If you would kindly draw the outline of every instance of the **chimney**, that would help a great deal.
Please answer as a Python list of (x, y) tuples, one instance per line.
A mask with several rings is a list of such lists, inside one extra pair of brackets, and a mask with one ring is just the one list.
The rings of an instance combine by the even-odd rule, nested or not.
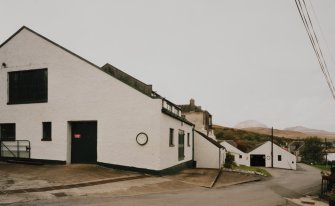
[(193, 108), (195, 105), (195, 101), (192, 97), (190, 100), (190, 106)]

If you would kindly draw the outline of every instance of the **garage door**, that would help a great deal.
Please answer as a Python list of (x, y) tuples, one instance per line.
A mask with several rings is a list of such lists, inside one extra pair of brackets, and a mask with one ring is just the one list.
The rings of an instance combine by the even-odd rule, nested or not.
[(265, 167), (265, 163), (266, 159), (265, 160), (265, 155), (250, 155), (250, 162), (251, 160), (250, 165), (253, 166), (260, 166)]

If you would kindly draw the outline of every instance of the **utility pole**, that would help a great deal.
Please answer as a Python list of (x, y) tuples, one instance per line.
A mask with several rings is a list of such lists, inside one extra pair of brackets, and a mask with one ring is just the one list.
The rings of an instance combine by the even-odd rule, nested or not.
[(325, 138), (325, 152), (326, 164), (326, 168), (328, 164), (327, 155), (328, 155), (327, 152), (327, 138)]
[(274, 157), (273, 152), (273, 128), (272, 126), (271, 133), (271, 166), (273, 169), (273, 155)]

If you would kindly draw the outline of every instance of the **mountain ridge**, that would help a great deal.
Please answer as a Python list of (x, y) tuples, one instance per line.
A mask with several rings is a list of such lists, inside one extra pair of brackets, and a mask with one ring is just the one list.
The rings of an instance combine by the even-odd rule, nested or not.
[[(274, 135), (276, 136), (290, 138), (306, 138), (312, 136), (316, 136), (320, 138), (325, 138), (334, 139), (335, 141), (335, 132), (330, 132), (325, 130), (315, 129), (310, 128), (303, 126), (296, 126), (292, 127), (288, 127), (283, 129), (274, 129)], [(247, 120), (237, 124), (234, 128), (256, 133), (263, 134), (271, 135), (271, 129), (264, 124), (258, 121), (254, 120)]]

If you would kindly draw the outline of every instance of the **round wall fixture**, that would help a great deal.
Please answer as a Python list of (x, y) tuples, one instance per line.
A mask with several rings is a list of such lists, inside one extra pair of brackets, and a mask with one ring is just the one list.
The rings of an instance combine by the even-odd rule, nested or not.
[(140, 133), (136, 136), (136, 140), (139, 145), (143, 146), (143, 145), (147, 144), (148, 140), (148, 135), (146, 133), (142, 132)]

